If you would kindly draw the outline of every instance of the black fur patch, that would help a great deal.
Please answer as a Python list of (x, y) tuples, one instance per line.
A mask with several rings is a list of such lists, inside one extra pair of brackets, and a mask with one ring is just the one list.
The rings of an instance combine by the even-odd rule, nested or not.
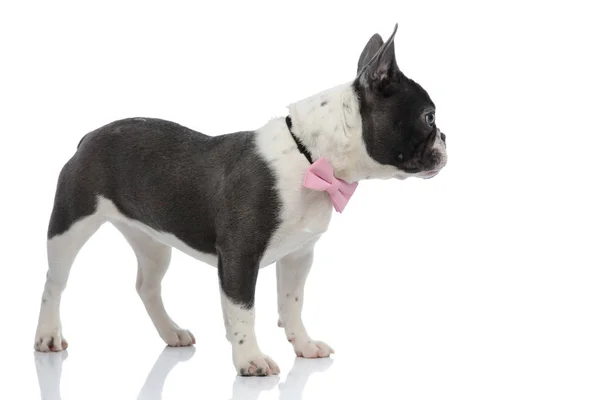
[(275, 185), (275, 176), (267, 164), (257, 153), (254, 132), (241, 132), (211, 137), (169, 121), (147, 118), (131, 118), (110, 123), (86, 135), (82, 140), (75, 155), (66, 163), (60, 174), (48, 231), (48, 238), (63, 233), (76, 221), (95, 212), (97, 195), (111, 199), (121, 213), (160, 232), (171, 233), (195, 250), (219, 256), (219, 277), (224, 292), (234, 301), (252, 307), (254, 299), (254, 289), (259, 262), (272, 235), (279, 225), (280, 200)]
[(393, 165), (406, 172), (413, 173), (434, 169), (439, 161), (439, 154), (436, 158), (436, 152), (431, 150), (437, 131), (436, 125), (430, 126), (425, 122), (424, 115), (430, 111), (435, 111), (435, 106), (428, 94), (420, 85), (405, 76), (401, 76), (395, 82), (390, 82), (383, 93), (372, 91), (355, 81), (353, 86), (359, 100), (363, 131), (363, 138), (369, 155), (375, 160), (384, 165)]

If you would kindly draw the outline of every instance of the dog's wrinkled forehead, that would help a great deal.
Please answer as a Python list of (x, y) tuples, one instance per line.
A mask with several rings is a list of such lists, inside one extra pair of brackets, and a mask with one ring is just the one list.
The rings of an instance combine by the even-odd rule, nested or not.
[(360, 55), (354, 87), (360, 102), (360, 109), (363, 126), (363, 139), (369, 155), (380, 164), (396, 166), (399, 170), (408, 173), (416, 173), (441, 169), (445, 163), (445, 135), (441, 134), (435, 123), (435, 105), (426, 90), (413, 80), (405, 76), (398, 67), (395, 55), (394, 39), (397, 29), (397, 23), (391, 36), (385, 43), (379, 34), (373, 35)]

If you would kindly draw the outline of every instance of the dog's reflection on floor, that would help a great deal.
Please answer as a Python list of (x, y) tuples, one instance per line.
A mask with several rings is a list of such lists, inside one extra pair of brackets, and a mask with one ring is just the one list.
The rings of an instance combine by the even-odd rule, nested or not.
[(68, 356), (67, 350), (55, 353), (50, 353), (34, 352), (34, 359), (42, 400), (61, 400), (60, 388), (60, 384), (62, 372), (62, 363)]
[(281, 400), (298, 400), (302, 399), (303, 392), (309, 378), (313, 373), (326, 371), (333, 363), (333, 359), (329, 358), (312, 359), (296, 358), (293, 365), (284, 382), (279, 385), (279, 389), (280, 393), (279, 398)]
[[(287, 375), (285, 381), (279, 384), (279, 400), (298, 400), (302, 399), (304, 389), (311, 374), (326, 371), (334, 361), (330, 358), (312, 359), (296, 358), (290, 371)], [(263, 377), (259, 378), (253, 377), (243, 377), (237, 376), (233, 384), (233, 395), (231, 400), (254, 400), (258, 399), (262, 391), (268, 391), (274, 388), (279, 381), (279, 377)]]
[[(182, 347), (178, 348), (166, 347), (160, 354), (149, 373), (143, 386), (138, 395), (138, 400), (158, 400), (162, 398), (163, 387), (168, 376), (175, 366), (192, 358), (195, 352), (195, 347)], [(62, 363), (68, 356), (67, 351), (57, 353), (46, 353), (34, 352), (34, 356), (39, 386), (42, 400), (61, 400), (60, 385), (62, 370)], [(296, 357), (293, 367), (287, 375), (285, 381), (279, 384), (279, 400), (292, 400), (301, 399), (305, 387), (311, 374), (327, 370), (332, 365), (333, 360), (329, 358), (310, 360)], [(262, 392), (272, 390), (279, 382), (279, 376), (263, 377), (243, 377), (237, 376), (233, 383), (231, 400), (257, 400)]]
[(167, 377), (174, 367), (181, 362), (185, 362), (192, 358), (196, 350), (194, 346), (188, 347), (166, 347), (159, 356), (148, 375), (144, 384), (138, 395), (138, 400), (158, 400), (162, 399), (162, 392)]

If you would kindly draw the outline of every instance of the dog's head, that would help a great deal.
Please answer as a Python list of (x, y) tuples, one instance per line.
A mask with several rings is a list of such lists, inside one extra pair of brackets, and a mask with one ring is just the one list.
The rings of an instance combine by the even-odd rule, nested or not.
[(446, 144), (446, 137), (436, 125), (435, 106), (427, 92), (417, 83), (403, 74), (397, 65), (394, 48), (394, 39), (397, 29), (397, 23), (393, 32), (385, 44), (379, 34), (373, 35), (362, 52), (358, 64), (358, 74), (352, 85), (358, 97), (362, 124), (362, 138), (369, 156), (386, 170), (389, 177), (390, 166), (398, 170), (393, 176), (399, 178), (414, 177), (429, 178), (435, 176), (447, 163)]

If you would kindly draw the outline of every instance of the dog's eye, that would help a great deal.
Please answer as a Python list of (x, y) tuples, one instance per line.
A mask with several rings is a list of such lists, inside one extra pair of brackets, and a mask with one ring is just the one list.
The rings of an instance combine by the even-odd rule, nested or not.
[(429, 126), (433, 126), (435, 122), (435, 113), (431, 112), (432, 113), (428, 113), (425, 118), (427, 123)]

